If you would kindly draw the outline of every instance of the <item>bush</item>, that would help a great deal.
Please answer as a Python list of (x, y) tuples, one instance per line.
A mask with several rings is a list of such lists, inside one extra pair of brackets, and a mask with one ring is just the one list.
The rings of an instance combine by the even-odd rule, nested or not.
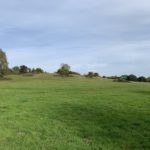
[(3, 70), (0, 70), (0, 78), (3, 78), (4, 74)]
[(148, 82), (150, 82), (150, 77), (149, 77), (145, 80)]
[(137, 81), (142, 82), (146, 82), (147, 81), (145, 77), (143, 76), (142, 76), (138, 78)]
[(144, 82), (150, 82), (150, 78), (147, 78), (147, 80), (144, 76), (136, 77), (135, 75), (131, 74), (132, 75), (123, 75), (119, 77), (114, 78), (114, 81), (118, 82), (116, 81), (121, 82), (126, 82), (131, 81)]
[(74, 75), (80, 75), (80, 73), (72, 71), (70, 71), (69, 74)]
[(62, 64), (60, 69), (58, 69), (57, 73), (61, 76), (68, 77), (70, 73), (70, 66), (67, 64)]
[(27, 66), (24, 65), (20, 66), (20, 68), (19, 73), (23, 73), (21, 74), (26, 73), (30, 72), (30, 70)]
[(18, 66), (16, 66), (12, 68), (12, 72), (17, 73), (19, 73), (20, 69), (20, 67)]
[(128, 76), (127, 80), (130, 81), (137, 81), (137, 77), (134, 75), (132, 74)]
[(86, 75), (85, 74), (86, 77), (91, 78), (95, 77), (99, 77), (99, 74), (98, 73), (90, 72)]
[(58, 70), (57, 73), (62, 76), (69, 76), (69, 72), (70, 74), (69, 70), (65, 69), (66, 68), (62, 68)]
[(98, 73), (94, 73), (94, 77), (99, 77), (99, 74)]
[(94, 77), (94, 73), (93, 72), (89, 72), (86, 76), (86, 77), (93, 78)]
[(43, 73), (44, 73), (44, 70), (40, 68), (35, 68), (37, 69), (33, 68), (31, 72), (34, 73), (38, 73), (36, 74)]

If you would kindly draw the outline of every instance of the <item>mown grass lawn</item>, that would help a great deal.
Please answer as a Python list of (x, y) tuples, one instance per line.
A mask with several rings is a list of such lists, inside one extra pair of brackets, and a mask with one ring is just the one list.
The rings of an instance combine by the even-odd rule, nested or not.
[(0, 150), (77, 150), (150, 150), (150, 83), (115, 83), (110, 80), (104, 79), (89, 79), (77, 77), (67, 78), (61, 78), (44, 75), (43, 76), (29, 77), (12, 76), (10, 81), (0, 81)]

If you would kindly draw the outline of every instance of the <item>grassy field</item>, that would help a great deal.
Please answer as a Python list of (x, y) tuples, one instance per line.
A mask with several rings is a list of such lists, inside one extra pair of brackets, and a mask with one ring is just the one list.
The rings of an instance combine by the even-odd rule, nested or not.
[(0, 150), (150, 150), (150, 83), (116, 83), (106, 79), (88, 79), (79, 77), (65, 78), (61, 78), (44, 75), (40, 75), (35, 77), (11, 76), (12, 80), (6, 81), (0, 81)]

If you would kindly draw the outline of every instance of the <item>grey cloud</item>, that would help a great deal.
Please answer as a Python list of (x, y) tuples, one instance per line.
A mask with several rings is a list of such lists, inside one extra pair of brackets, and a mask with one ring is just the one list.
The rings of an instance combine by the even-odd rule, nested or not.
[[(43, 51), (47, 55), (42, 56), (40, 64), (45, 67), (45, 69), (53, 71), (58, 64), (62, 62), (67, 62), (71, 64), (75, 70), (82, 72), (93, 70), (101, 72), (104, 74), (119, 74), (126, 73), (144, 74), (148, 75), (150, 69), (147, 64), (150, 63), (148, 57), (150, 54), (149, 50), (150, 48), (150, 32), (149, 28), (150, 24), (150, 4), (149, 0), (107, 0), (103, 1), (93, 0), (58, 0), (54, 1), (46, 0), (22, 0), (24, 1), (16, 0), (12, 0), (10, 1), (6, 0), (4, 1), (0, 1), (0, 38), (1, 44), (0, 46), (6, 50), (9, 56), (10, 64), (14, 65), (28, 62), (28, 65), (35, 66), (41, 54), (35, 53), (35, 51)], [(55, 67), (49, 67), (49, 64), (51, 64)], [(50, 56), (53, 59), (49, 60)], [(20, 55), (22, 56), (20, 60)], [(10, 56), (12, 56), (12, 60)]]

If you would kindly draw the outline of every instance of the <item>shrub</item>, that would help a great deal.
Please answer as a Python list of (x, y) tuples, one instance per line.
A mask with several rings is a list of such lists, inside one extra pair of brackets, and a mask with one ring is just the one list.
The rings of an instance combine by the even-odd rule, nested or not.
[(69, 77), (70, 71), (70, 66), (67, 64), (62, 64), (60, 68), (61, 69), (58, 69), (57, 73), (61, 76), (67, 77), (68, 75)]
[(72, 71), (70, 71), (69, 74), (74, 75), (80, 75), (80, 73)]
[(149, 77), (145, 80), (148, 82), (150, 82), (150, 77)]
[(147, 81), (145, 77), (143, 76), (142, 76), (138, 78), (137, 81), (142, 82), (146, 82)]
[(19, 73), (23, 74), (21, 73), (27, 73), (31, 72), (31, 69), (24, 65), (20, 66), (20, 68)]
[(88, 72), (88, 74), (84, 76), (90, 78), (96, 77), (99, 77), (99, 74), (97, 73), (92, 72)]
[(94, 77), (99, 77), (99, 74), (98, 73), (94, 73)]
[(86, 77), (93, 78), (94, 77), (94, 73), (93, 72), (89, 72), (86, 76)]
[(128, 76), (127, 80), (130, 81), (137, 81), (137, 77), (134, 75), (132, 74)]
[(33, 68), (31, 72), (34, 73), (38, 73), (36, 74), (43, 73), (44, 73), (44, 70), (40, 68), (35, 68), (37, 69)]

